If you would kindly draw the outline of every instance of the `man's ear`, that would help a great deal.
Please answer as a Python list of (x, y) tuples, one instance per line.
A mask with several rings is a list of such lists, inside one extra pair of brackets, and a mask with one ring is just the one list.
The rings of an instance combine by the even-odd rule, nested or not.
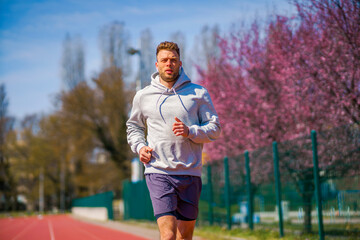
[(158, 72), (158, 64), (159, 63), (155, 62), (156, 69)]
[(181, 60), (179, 66), (180, 64), (180, 68), (182, 66), (182, 62)]

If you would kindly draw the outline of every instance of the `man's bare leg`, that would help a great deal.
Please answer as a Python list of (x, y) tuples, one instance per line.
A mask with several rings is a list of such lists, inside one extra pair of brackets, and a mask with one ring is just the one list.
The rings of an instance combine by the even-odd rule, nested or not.
[(192, 240), (192, 238), (195, 226), (196, 220), (191, 221), (187, 221), (177, 220), (177, 232), (176, 239), (179, 240)]
[(170, 215), (166, 215), (158, 218), (157, 220), (158, 228), (159, 226), (160, 236), (161, 240), (174, 240), (176, 239), (177, 227), (177, 220), (175, 216)]

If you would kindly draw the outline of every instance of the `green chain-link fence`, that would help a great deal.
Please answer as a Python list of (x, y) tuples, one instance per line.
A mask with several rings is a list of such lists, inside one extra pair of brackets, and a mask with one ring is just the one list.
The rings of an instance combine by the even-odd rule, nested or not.
[(214, 161), (206, 165), (203, 170), (203, 189), (201, 197), (199, 223), (204, 224), (214, 224), (226, 226), (230, 228), (243, 225), (253, 228), (266, 228), (279, 231), (280, 237), (289, 232), (318, 232), (321, 240), (325, 235), (332, 236), (360, 236), (360, 184), (359, 180), (360, 166), (360, 133), (359, 126), (350, 125), (318, 133), (313, 131), (311, 135), (280, 143), (275, 142), (270, 146), (248, 152), (241, 156)]

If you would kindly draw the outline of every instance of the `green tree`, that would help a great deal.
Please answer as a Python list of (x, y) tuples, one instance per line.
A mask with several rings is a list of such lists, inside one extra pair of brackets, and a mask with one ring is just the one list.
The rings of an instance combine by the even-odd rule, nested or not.
[(2, 195), (4, 199), (4, 203), (0, 203), (0, 210), (9, 210), (10, 208), (15, 211), (16, 207), (16, 194), (14, 190), (14, 181), (13, 177), (10, 172), (10, 165), (9, 158), (7, 152), (7, 143), (6, 139), (9, 138), (9, 133), (12, 131), (14, 119), (7, 115), (8, 100), (6, 94), (5, 84), (1, 84), (0, 87), (0, 189), (1, 193), (0, 194), (0, 198)]
[(33, 152), (35, 147), (37, 149), (38, 140), (35, 133), (38, 131), (38, 126), (39, 118), (35, 115), (29, 115), (22, 120), (20, 130), (14, 132), (9, 139), (9, 146), (8, 151), (11, 163), (10, 170), (16, 184), (16, 193), (19, 195), (23, 195), (27, 200), (27, 210), (35, 210), (39, 195), (38, 196), (39, 170), (41, 169), (41, 165), (39, 159), (35, 158)]
[(86, 83), (80, 84), (70, 92), (62, 94), (61, 98), (62, 108), (60, 112), (61, 116), (64, 121), (82, 131), (86, 131), (92, 134), (94, 138), (94, 146), (105, 150), (119, 169), (120, 178), (126, 178), (129, 174), (129, 149), (127, 144), (126, 135), (127, 105), (128, 99), (124, 87), (122, 76), (122, 71), (118, 68), (113, 66), (104, 70), (97, 78), (93, 79), (95, 86), (94, 90)]

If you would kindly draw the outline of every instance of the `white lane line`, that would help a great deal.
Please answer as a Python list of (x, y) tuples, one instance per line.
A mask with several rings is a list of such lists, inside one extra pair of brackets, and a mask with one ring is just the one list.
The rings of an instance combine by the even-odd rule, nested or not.
[(83, 229), (82, 229), (79, 227), (78, 229), (85, 233), (89, 236), (96, 240), (103, 240), (93, 235), (89, 232)]
[(48, 220), (49, 232), (50, 232), (51, 240), (55, 240), (55, 238), (52, 224), (51, 224), (50, 220)]
[(16, 240), (18, 238), (32, 227), (32, 225), (36, 224), (39, 222), (37, 221), (33, 221), (31, 224), (26, 227), (21, 231), (13, 238), (12, 239), (12, 240)]

